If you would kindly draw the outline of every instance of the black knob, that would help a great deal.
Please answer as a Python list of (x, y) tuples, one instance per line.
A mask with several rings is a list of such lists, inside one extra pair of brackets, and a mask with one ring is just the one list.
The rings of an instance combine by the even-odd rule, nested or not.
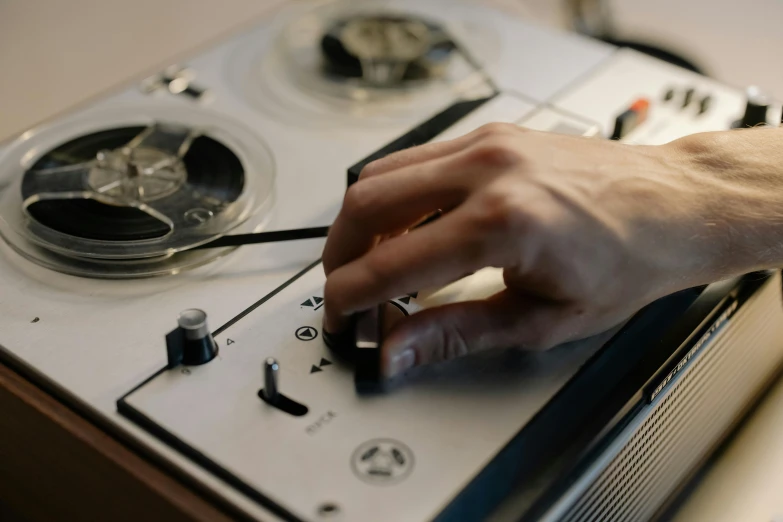
[(741, 120), (735, 124), (735, 127), (745, 128), (752, 127), (768, 123), (767, 119), (768, 111), (770, 107), (770, 103), (769, 98), (765, 95), (756, 87), (751, 87), (747, 89), (747, 98), (745, 111)]
[(168, 368), (174, 368), (180, 364), (191, 365), (200, 365), (209, 362), (217, 355), (218, 349), (213, 337), (209, 330), (207, 323), (207, 315), (204, 311), (197, 309), (189, 309), (180, 313), (178, 320), (178, 327), (166, 336), (168, 360)]
[(381, 362), (381, 347), (383, 338), (399, 320), (408, 315), (407, 311), (394, 301), (387, 302), (355, 315), (351, 318), (351, 324), (346, 330), (339, 334), (331, 334), (323, 329), (323, 337), (328, 347), (343, 361), (353, 364), (355, 388), (360, 393), (371, 393), (382, 392), (395, 383), (387, 382), (382, 374)]

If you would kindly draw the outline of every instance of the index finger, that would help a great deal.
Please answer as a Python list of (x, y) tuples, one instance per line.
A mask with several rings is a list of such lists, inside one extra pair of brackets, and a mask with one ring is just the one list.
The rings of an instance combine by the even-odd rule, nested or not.
[(407, 228), (433, 212), (453, 208), (464, 200), (469, 191), (462, 174), (466, 167), (459, 167), (459, 155), (454, 155), (410, 166), (393, 172), (360, 181), (351, 187), (346, 195), (342, 209), (330, 228), (323, 254), (323, 265), (327, 275), (339, 267), (361, 256), (376, 246), (379, 236)]
[(363, 256), (334, 270), (327, 278), (324, 294), (325, 329), (331, 333), (336, 333), (344, 329), (350, 315), (398, 296), (424, 288), (450, 283), (485, 266), (498, 266), (504, 263), (505, 250), (487, 248), (488, 236), (476, 232), (472, 212), (462, 206), (428, 225), (382, 243)]

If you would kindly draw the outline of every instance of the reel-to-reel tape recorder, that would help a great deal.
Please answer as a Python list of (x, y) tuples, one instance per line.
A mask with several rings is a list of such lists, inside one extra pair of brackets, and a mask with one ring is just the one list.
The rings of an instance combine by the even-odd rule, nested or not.
[[(643, 520), (657, 514), (777, 372), (783, 359), (780, 274), (758, 274), (668, 296), (609, 333), (542, 354), (495, 353), (419, 371), (402, 390), (370, 397), (355, 392), (351, 366), (324, 344), (320, 327), (324, 278), (319, 262), (323, 231), (338, 212), (345, 189), (368, 159), (415, 144), (458, 136), (488, 122), (502, 121), (540, 130), (655, 145), (697, 131), (727, 129), (745, 113), (773, 121), (773, 114), (734, 89), (639, 54), (529, 24), (477, 2), (389, 0), (357, 3), (327, 0), (286, 3), (255, 28), (77, 112), (28, 131), (0, 148), (0, 357), (103, 426), (209, 490), (215, 502), (237, 518), (296, 520)], [(491, 271), (483, 271), (439, 291), (399, 297), (392, 305), (404, 315), (454, 299), (476, 298), (499, 282)], [(177, 326), (179, 348), (165, 338)]]

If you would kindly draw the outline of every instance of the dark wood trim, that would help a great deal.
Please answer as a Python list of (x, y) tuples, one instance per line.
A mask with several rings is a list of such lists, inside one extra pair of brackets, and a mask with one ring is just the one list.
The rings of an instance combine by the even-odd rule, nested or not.
[(119, 442), (7, 367), (0, 363), (0, 519), (25, 521), (54, 520), (89, 520), (136, 521), (140, 520), (193, 521), (226, 521), (230, 519), (215, 507), (178, 482), (131, 451)]

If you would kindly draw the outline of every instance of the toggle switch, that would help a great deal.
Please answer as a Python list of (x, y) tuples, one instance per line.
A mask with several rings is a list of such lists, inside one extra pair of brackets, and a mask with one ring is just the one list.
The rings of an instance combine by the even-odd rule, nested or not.
[(688, 88), (684, 93), (682, 102), (681, 106), (683, 109), (689, 107), (693, 99), (695, 93), (695, 89), (691, 88)]
[(752, 86), (747, 89), (746, 94), (746, 106), (742, 118), (736, 121), (732, 125), (733, 128), (749, 128), (768, 124), (768, 111), (771, 106), (771, 102), (768, 96), (763, 93), (759, 88)]
[(264, 400), (268, 402), (275, 402), (278, 398), (279, 395), (278, 390), (278, 376), (279, 366), (277, 362), (274, 358), (267, 358), (264, 365), (264, 389), (263, 387)]
[(647, 120), (649, 109), (649, 101), (645, 98), (639, 98), (626, 110), (621, 113), (616, 117), (614, 129), (610, 138), (612, 140), (619, 140), (623, 138), (632, 131)]
[(710, 108), (712, 101), (712, 97), (708, 95), (706, 95), (700, 100), (699, 105), (698, 114), (700, 115), (706, 113)]
[(264, 389), (259, 390), (258, 395), (265, 403), (293, 416), (302, 416), (308, 413), (308, 408), (304, 405), (286, 396), (280, 392), (279, 383), (279, 363), (273, 358), (268, 358), (264, 361), (263, 368)]

